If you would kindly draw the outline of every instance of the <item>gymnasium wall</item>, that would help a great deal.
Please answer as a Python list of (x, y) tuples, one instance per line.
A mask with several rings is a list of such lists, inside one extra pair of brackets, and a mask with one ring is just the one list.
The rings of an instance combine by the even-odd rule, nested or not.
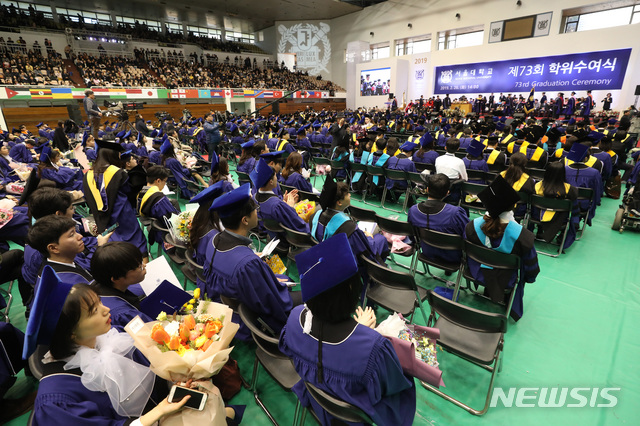
[[(633, 48), (622, 89), (613, 91), (613, 109), (624, 109), (635, 102), (634, 89), (640, 82), (640, 59), (638, 39), (640, 24), (563, 34), (559, 34), (563, 9), (590, 5), (594, 1), (576, 0), (556, 1), (552, 0), (522, 1), (522, 6), (517, 6), (515, 0), (488, 0), (484, 1), (454, 0), (445, 1), (429, 0), (407, 0), (408, 5), (390, 1), (366, 8), (361, 11), (331, 20), (331, 37), (332, 51), (331, 68), (333, 81), (342, 86), (346, 86), (347, 68), (345, 61), (345, 50), (350, 41), (364, 41), (373, 44), (390, 41), (391, 59), (409, 59), (405, 56), (394, 58), (394, 40), (431, 33), (431, 45), (430, 60), (425, 73), (424, 93), (412, 93), (413, 98), (423, 94), (427, 97), (433, 95), (434, 82), (433, 71), (436, 66), (556, 55), (627, 48)], [(490, 22), (537, 14), (544, 12), (553, 12), (550, 35), (543, 37), (488, 44)], [(437, 47), (438, 32), (483, 24), (485, 32), (483, 45), (439, 51)], [(593, 91), (593, 97), (601, 108), (600, 100), (606, 95), (606, 91)], [(369, 67), (375, 68), (381, 60), (370, 62)], [(552, 90), (547, 90), (547, 95), (556, 95)], [(460, 13), (460, 20), (455, 17), (456, 13)], [(474, 98), (478, 93), (470, 93)]]

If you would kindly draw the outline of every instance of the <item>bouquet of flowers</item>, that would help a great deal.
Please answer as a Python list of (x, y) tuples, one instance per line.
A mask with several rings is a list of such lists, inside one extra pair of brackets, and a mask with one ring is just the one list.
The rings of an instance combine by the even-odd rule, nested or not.
[(191, 224), (196, 211), (196, 208), (191, 210), (187, 210), (177, 215), (173, 214), (169, 220), (165, 219), (173, 237), (176, 240), (185, 243), (189, 241)]
[(9, 222), (13, 217), (13, 211), (9, 209), (1, 209), (0, 207), (0, 228), (1, 228)]
[(407, 325), (401, 314), (394, 313), (376, 327), (376, 331), (390, 340), (394, 348), (405, 373), (437, 387), (443, 386), (442, 373), (438, 368), (437, 355), (437, 346), (436, 341), (440, 335), (439, 329), (420, 326), (415, 324)]
[(17, 195), (21, 195), (24, 191), (25, 186), (24, 182), (11, 182), (6, 185), (5, 190), (7, 193)]
[(298, 216), (302, 218), (305, 222), (309, 222), (315, 212), (316, 206), (315, 201), (310, 201), (305, 199), (295, 204), (295, 209)]
[(209, 393), (204, 411), (186, 410), (167, 417), (162, 421), (162, 425), (175, 425), (190, 426), (194, 424), (226, 425), (224, 405), (219, 390), (208, 380), (220, 371), (227, 361), (232, 350), (229, 346), (240, 325), (231, 322), (232, 312), (228, 306), (206, 300), (200, 300), (197, 289), (193, 298), (187, 305), (191, 305), (190, 313), (183, 315), (161, 313), (157, 321), (145, 323), (137, 316), (125, 327), (125, 331), (131, 335), (137, 348), (149, 361), (151, 370), (163, 379), (175, 382), (185, 382), (190, 379), (196, 380), (200, 386)]

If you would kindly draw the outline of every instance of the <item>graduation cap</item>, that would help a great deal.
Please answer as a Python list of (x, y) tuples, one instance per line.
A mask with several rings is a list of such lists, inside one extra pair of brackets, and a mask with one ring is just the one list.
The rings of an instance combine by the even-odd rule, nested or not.
[(249, 183), (247, 183), (237, 188), (218, 197), (213, 201), (209, 209), (211, 211), (217, 211), (219, 216), (223, 218), (231, 216), (240, 208), (252, 198), (251, 193), (251, 187)]
[(48, 345), (50, 342), (55, 330), (66, 299), (74, 285), (68, 283), (62, 282), (59, 277), (49, 265), (44, 267), (39, 284), (35, 290), (34, 300), (25, 333), (25, 339), (22, 356), (26, 361), (39, 344)]
[(483, 143), (482, 142), (475, 139), (472, 139), (472, 140), (466, 150), (469, 155), (473, 157), (479, 157), (481, 156), (483, 152), (485, 147)]
[(513, 134), (518, 140), (522, 140), (527, 136), (528, 132), (523, 129), (517, 129)]
[(566, 156), (567, 159), (574, 162), (581, 162), (586, 156), (590, 147), (584, 144), (576, 142), (577, 143), (573, 143), (569, 152)]
[(295, 259), (300, 275), (302, 298), (305, 302), (345, 281), (358, 273), (358, 265), (345, 233), (336, 233), (334, 236), (307, 250), (297, 255)]
[(82, 145), (83, 147), (86, 146), (86, 142), (87, 142), (89, 136), (89, 132), (87, 131), (86, 130), (83, 134), (82, 139)]
[(162, 311), (170, 313), (177, 312), (186, 302), (192, 298), (190, 294), (165, 279), (156, 289), (144, 298), (140, 303), (140, 311), (152, 318), (156, 318)]
[(255, 168), (250, 174), (250, 179), (254, 184), (256, 188), (261, 188), (265, 186), (272, 177), (274, 173), (273, 169), (267, 163), (264, 158), (260, 158)]
[(421, 137), (419, 142), (422, 147), (427, 147), (433, 145), (433, 136), (429, 133), (431, 132), (427, 132)]
[(425, 130), (424, 126), (420, 125), (418, 125), (415, 129), (416, 132), (420, 132), (425, 131)]
[(155, 138), (157, 135), (158, 137), (158, 131), (159, 130), (155, 129), (150, 133), (150, 137)]
[(592, 131), (588, 134), (588, 138), (594, 142), (595, 143), (599, 143), (606, 135), (602, 133), (596, 131)]
[(323, 125), (319, 122), (317, 121), (313, 123), (312, 126), (315, 129), (321, 128), (322, 126)]
[(128, 150), (121, 153), (120, 154), (120, 158), (125, 161), (127, 161), (131, 158), (132, 154), (132, 151), (130, 150)]
[(285, 151), (281, 150), (282, 151), (275, 151), (262, 154), (260, 154), (260, 158), (264, 159), (267, 163), (271, 162), (272, 161), (277, 161), (281, 159)]
[(138, 132), (137, 136), (136, 141), (139, 143), (143, 141), (143, 136), (142, 132)]
[(237, 132), (238, 130), (238, 126), (236, 124), (232, 124), (229, 129), (231, 133)]
[(224, 181), (218, 181), (218, 182), (210, 186), (193, 197), (188, 203), (197, 203), (201, 205), (216, 198), (220, 196), (224, 193), (223, 188)]
[(573, 118), (569, 119), (568, 124), (569, 125), (574, 125), (576, 122), (575, 118), (571, 117)]
[(130, 137), (131, 136), (131, 132), (130, 130), (128, 131), (123, 135), (123, 139), (126, 139)]
[(151, 120), (147, 120), (146, 122), (147, 124), (151, 124), (153, 122)]
[(172, 145), (169, 139), (165, 139), (160, 148), (160, 152), (163, 154), (166, 154), (168, 150), (172, 147)]
[(617, 120), (615, 118), (611, 118), (607, 121), (608, 123), (608, 124), (612, 126), (616, 124)]
[(337, 194), (337, 185), (333, 178), (329, 176), (327, 176), (324, 183), (323, 188), (319, 197), (319, 202), (323, 210), (325, 210), (330, 207), (333, 203)]
[(124, 149), (121, 144), (114, 142), (116, 141), (110, 141), (101, 139), (97, 139), (96, 141), (96, 145), (97, 145), (99, 149), (111, 149), (120, 152), (124, 151)]
[(41, 145), (39, 150), (36, 150), (40, 152), (39, 160), (40, 162), (44, 162), (50, 159), (50, 155), (52, 151), (50, 147), (49, 147), (47, 142), (47, 144)]
[(495, 126), (496, 130), (501, 131), (503, 131), (505, 127), (505, 124), (500, 122), (496, 123)]
[(126, 132), (127, 131), (123, 130), (121, 131), (116, 134), (116, 138), (121, 139), (122, 139)]
[(490, 185), (477, 194), (478, 196), (492, 218), (498, 218), (501, 213), (512, 210), (517, 202), (521, 199), (518, 194), (508, 182), (499, 174)]
[(218, 168), (219, 162), (219, 158), (216, 152), (214, 151), (213, 150), (212, 155), (210, 161), (210, 165), (211, 171), (216, 171)]
[(248, 141), (242, 144), (241, 143), (241, 148), (244, 149), (249, 149), (253, 147), (255, 143), (255, 140), (252, 139)]
[(302, 126), (301, 128), (297, 130), (297, 135), (305, 136), (306, 134), (306, 126)]
[(43, 122), (39, 122), (36, 126), (38, 128), (44, 125), (44, 124)]
[(416, 143), (408, 141), (407, 141), (401, 145), (400, 148), (402, 151), (407, 152), (414, 151), (412, 150), (416, 149), (417, 145)]

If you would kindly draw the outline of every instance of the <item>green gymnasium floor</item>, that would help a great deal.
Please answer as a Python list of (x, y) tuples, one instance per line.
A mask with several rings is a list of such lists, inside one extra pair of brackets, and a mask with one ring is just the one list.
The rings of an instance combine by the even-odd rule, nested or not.
[[(582, 408), (517, 408), (507, 408), (500, 404), (481, 417), (474, 416), (426, 390), (417, 381), (417, 409), (414, 425), (540, 425), (640, 425), (640, 408), (635, 405), (640, 399), (640, 369), (633, 364), (640, 354), (640, 344), (632, 340), (640, 336), (636, 328), (640, 321), (640, 264), (636, 250), (640, 247), (640, 234), (630, 231), (620, 234), (610, 229), (619, 200), (603, 199), (592, 226), (585, 231), (584, 237), (557, 259), (539, 255), (541, 272), (535, 283), (525, 286), (525, 314), (517, 324), (511, 321), (506, 335), (503, 370), (497, 376), (495, 385), (508, 393), (509, 388), (590, 388), (579, 393), (590, 401)], [(447, 392), (476, 408), (482, 406), (490, 375), (486, 371), (440, 351), (439, 358)], [(263, 371), (260, 375), (258, 389), (264, 402), (279, 423), (284, 425), (292, 422), (296, 396), (284, 391)], [(232, 399), (231, 404), (247, 404), (243, 425), (258, 426), (271, 424), (248, 391), (244, 389)], [(231, 356), (238, 360), (243, 377), (251, 379), (255, 345), (238, 342)], [(591, 388), (621, 388), (609, 393), (617, 398), (617, 406), (610, 408), (590, 407), (607, 401), (602, 398), (591, 400)], [(11, 315), (12, 324), (25, 330), (24, 312), (16, 284)], [(20, 379), (6, 397), (16, 398), (38, 386), (20, 372)], [(417, 274), (418, 284), (431, 289), (440, 283)], [(28, 413), (7, 424), (14, 426), (27, 424)], [(378, 309), (378, 322), (387, 317), (388, 312)], [(389, 216), (397, 213), (375, 208), (380, 215)], [(422, 317), (418, 312), (415, 321), (422, 325)], [(353, 205), (371, 208), (357, 201), (353, 200)], [(307, 416), (307, 424), (316, 424), (311, 416)], [(568, 397), (568, 404), (580, 402)], [(526, 395), (539, 395), (533, 389)], [(321, 179), (317, 179), (316, 187), (321, 188)], [(295, 267), (290, 272), (297, 279)]]

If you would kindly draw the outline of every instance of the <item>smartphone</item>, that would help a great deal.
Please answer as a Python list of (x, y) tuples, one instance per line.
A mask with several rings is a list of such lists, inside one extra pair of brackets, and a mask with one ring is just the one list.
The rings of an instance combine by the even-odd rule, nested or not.
[(173, 403), (181, 401), (185, 396), (189, 395), (191, 396), (185, 405), (185, 407), (201, 411), (204, 409), (207, 399), (208, 395), (206, 393), (187, 388), (174, 385), (171, 389), (170, 393), (168, 397), (169, 402)]
[(119, 224), (119, 223), (116, 222), (115, 224), (107, 228), (107, 229), (100, 235), (105, 236), (113, 231), (117, 228), (118, 228)]

